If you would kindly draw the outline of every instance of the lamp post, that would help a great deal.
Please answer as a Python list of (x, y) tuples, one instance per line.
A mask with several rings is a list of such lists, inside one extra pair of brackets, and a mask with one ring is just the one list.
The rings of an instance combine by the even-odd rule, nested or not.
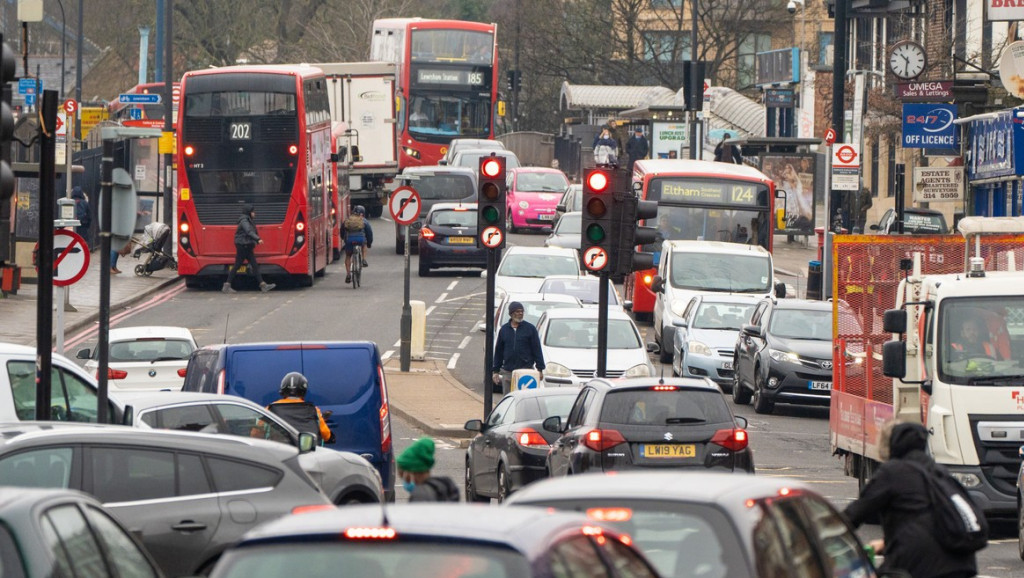
[(57, 0), (62, 16), (62, 27), (61, 50), (61, 80), (59, 97), (63, 99), (65, 92), (65, 65), (66, 43), (66, 24), (65, 11), (63, 5), (62, 0)]

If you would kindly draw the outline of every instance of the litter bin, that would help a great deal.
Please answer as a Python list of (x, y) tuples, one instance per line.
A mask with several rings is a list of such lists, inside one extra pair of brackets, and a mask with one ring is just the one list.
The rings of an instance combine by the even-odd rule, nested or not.
[(821, 300), (822, 296), (822, 266), (821, 261), (813, 260), (808, 263), (808, 275), (806, 293), (806, 298), (812, 300)]

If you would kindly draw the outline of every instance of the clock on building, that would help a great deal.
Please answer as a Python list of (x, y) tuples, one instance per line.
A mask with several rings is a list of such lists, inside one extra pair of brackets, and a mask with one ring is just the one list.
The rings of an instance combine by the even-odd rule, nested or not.
[(927, 63), (926, 52), (921, 44), (911, 40), (903, 40), (894, 45), (889, 54), (889, 66), (892, 73), (900, 79), (909, 80), (916, 78), (925, 71)]

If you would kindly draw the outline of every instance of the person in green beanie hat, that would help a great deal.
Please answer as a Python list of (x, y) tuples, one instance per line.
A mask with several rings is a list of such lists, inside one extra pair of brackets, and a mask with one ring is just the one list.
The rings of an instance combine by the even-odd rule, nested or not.
[(398, 470), (403, 483), (403, 487), (410, 495), (409, 502), (459, 502), (459, 489), (453, 480), (444, 476), (431, 476), (431, 470), (434, 464), (435, 443), (431, 438), (425, 437), (415, 441), (398, 456), (397, 461)]

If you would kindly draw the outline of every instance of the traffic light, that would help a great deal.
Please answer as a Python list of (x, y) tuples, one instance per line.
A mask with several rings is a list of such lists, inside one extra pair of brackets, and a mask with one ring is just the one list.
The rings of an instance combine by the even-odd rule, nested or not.
[(627, 192), (618, 203), (619, 232), (617, 249), (618, 257), (616, 274), (625, 275), (634, 272), (654, 268), (654, 253), (638, 251), (636, 245), (646, 245), (656, 242), (658, 235), (657, 228), (638, 225), (638, 221), (643, 220), (649, 222), (657, 217), (658, 205), (656, 201), (649, 201), (641, 200), (631, 192)]
[(596, 272), (604, 271), (614, 272), (613, 260), (618, 252), (614, 251), (616, 235), (614, 213), (614, 193), (617, 180), (615, 170), (608, 168), (590, 168), (584, 172), (583, 187), (582, 220), (581, 225), (582, 234), (581, 257), (584, 268)]
[(11, 148), (14, 134), (14, 121), (12, 105), (12, 89), (10, 83), (16, 80), (15, 75), (16, 62), (13, 49), (4, 40), (3, 35), (0, 33), (0, 90), (2, 94), (0, 101), (0, 204), (7, 203), (15, 191), (15, 177), (11, 166), (12, 158)]
[(479, 188), (477, 230), (478, 236), (477, 245), (493, 249), (505, 247), (506, 204), (506, 187), (505, 158), (493, 155), (481, 157), (479, 167)]

